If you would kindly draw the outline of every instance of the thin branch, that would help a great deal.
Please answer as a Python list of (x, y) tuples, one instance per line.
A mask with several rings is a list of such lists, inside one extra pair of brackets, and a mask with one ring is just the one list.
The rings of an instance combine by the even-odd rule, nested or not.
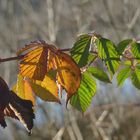
[[(21, 56), (17, 56), (5, 58), (0, 58), (0, 63), (11, 61), (18, 60), (22, 59), (24, 56), (25, 55), (19, 55)], [(64, 49), (60, 49), (60, 51), (70, 51), (71, 49), (72, 48), (68, 48)]]
[[(65, 51), (63, 52), (67, 51), (71, 51), (72, 48), (63, 48), (65, 49), (60, 49), (60, 51)], [(99, 53), (95, 51), (91, 51), (89, 52), (97, 55)]]
[[(10, 61), (19, 60), (23, 58), (24, 56), (25, 55), (21, 55), (12, 57), (4, 58), (0, 58), (0, 63)], [(126, 55), (122, 54), (124, 55), (121, 56), (127, 59), (132, 60), (137, 59), (135, 60), (140, 60), (140, 58), (138, 57), (130, 57)], [(103, 59), (104, 61), (111, 60), (109, 59), (114, 60), (120, 61), (120, 58), (111, 57), (107, 59)], [(60, 51), (67, 52), (71, 51), (71, 48), (62, 48), (64, 49), (59, 49)], [(98, 56), (97, 57), (98, 53), (97, 51), (90, 51), (90, 53), (92, 53), (96, 55), (96, 59)], [(90, 62), (90, 64), (91, 64), (91, 63)]]
[(0, 63), (9, 61), (18, 60), (22, 59), (24, 56), (25, 55), (22, 55), (18, 56), (5, 58), (1, 59), (3, 58), (0, 58)]
[(72, 48), (64, 48), (62, 49), (58, 49), (61, 51), (65, 51), (63, 52), (67, 51), (71, 51)]
[(129, 60), (140, 60), (140, 57), (135, 57), (129, 56), (122, 54), (122, 58), (123, 57)]

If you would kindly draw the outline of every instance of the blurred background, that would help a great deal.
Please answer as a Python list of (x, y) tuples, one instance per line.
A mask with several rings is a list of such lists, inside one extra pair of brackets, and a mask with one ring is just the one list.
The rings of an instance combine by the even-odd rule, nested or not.
[[(35, 40), (40, 39), (53, 43), (60, 47), (64, 48), (71, 47), (75, 41), (77, 36), (79, 33), (95, 31), (97, 33), (117, 43), (123, 39), (132, 38), (140, 39), (140, 0), (0, 0), (0, 58), (4, 58), (17, 55), (16, 54), (17, 49), (24, 46), (25, 44)], [(140, 106), (139, 108), (140, 100), (140, 92), (133, 87), (128, 78), (122, 88), (118, 88), (115, 79), (112, 85), (102, 83), (98, 81), (97, 83), (98, 87), (97, 92), (93, 99), (93, 101), (87, 112), (83, 114), (69, 106), (67, 111), (62, 99), (62, 104), (61, 106), (56, 103), (47, 103), (43, 102), (38, 99), (38, 102), (35, 122), (32, 136), (28, 136), (24, 128), (17, 121), (7, 118), (8, 127), (5, 129), (0, 128), (0, 140), (43, 140), (140, 140)], [(0, 74), (7, 82), (11, 87), (16, 81), (16, 77), (18, 70), (16, 61), (0, 63)]]

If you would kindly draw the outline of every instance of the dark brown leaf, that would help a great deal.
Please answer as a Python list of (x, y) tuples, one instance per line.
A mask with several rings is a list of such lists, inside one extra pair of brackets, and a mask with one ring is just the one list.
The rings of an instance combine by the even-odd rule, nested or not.
[(19, 97), (12, 91), (10, 91), (5, 81), (0, 77), (0, 125), (5, 128), (7, 125), (4, 117), (7, 116), (12, 118), (17, 119), (23, 124), (29, 133), (30, 135), (33, 125), (33, 120), (35, 117), (33, 111), (33, 105), (31, 101), (29, 100), (24, 100)]
[(14, 118), (16, 118), (16, 116), (19, 120), (25, 127), (30, 134), (31, 132), (31, 130), (33, 126), (33, 120), (35, 117), (34, 113), (33, 112), (33, 106), (32, 102), (28, 100), (24, 100), (20, 98), (14, 93), (13, 92), (12, 90), (11, 93), (11, 97), (10, 101), (9, 106), (14, 113), (15, 114)]

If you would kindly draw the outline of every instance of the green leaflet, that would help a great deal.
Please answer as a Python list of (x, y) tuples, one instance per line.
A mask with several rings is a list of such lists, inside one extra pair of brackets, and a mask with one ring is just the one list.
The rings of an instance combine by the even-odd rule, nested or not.
[(135, 41), (133, 41), (131, 45), (131, 49), (133, 54), (135, 58), (140, 59), (140, 43), (138, 43)]
[(91, 73), (94, 77), (103, 82), (110, 83), (111, 83), (111, 82), (108, 76), (103, 70), (96, 67), (89, 67), (87, 71)]
[(96, 90), (96, 83), (92, 76), (91, 77), (90, 73), (86, 72), (82, 75), (82, 80), (80, 86), (80, 87), (75, 95), (74, 94), (70, 100), (71, 105), (80, 111), (85, 112), (86, 110), (89, 106), (91, 104), (92, 98), (95, 94)]
[(132, 41), (132, 39), (128, 39), (121, 41), (117, 46), (117, 50), (120, 55), (122, 55), (122, 54), (126, 48)]
[(71, 55), (78, 65), (80, 67), (81, 67), (85, 66), (88, 62), (88, 61), (92, 60), (89, 58), (91, 58), (91, 54), (89, 53), (90, 49), (89, 51), (91, 43), (91, 36), (87, 34), (83, 34), (85, 35), (81, 35), (75, 43), (73, 47), (70, 52), (71, 54)]
[(131, 61), (129, 60), (124, 61), (122, 64), (124, 64), (126, 66), (131, 66)]
[(117, 76), (117, 78), (118, 86), (119, 86), (123, 85), (124, 81), (129, 77), (131, 73), (131, 69), (130, 66), (128, 67), (126, 67), (120, 70)]
[(98, 40), (98, 38), (96, 39), (96, 43), (98, 50), (98, 54), (100, 58), (104, 61), (105, 61), (105, 63), (108, 69), (111, 76), (112, 77), (113, 75), (117, 70), (119, 66), (120, 62), (120, 58), (116, 49), (116, 45), (115, 47), (114, 43), (107, 39), (103, 38), (99, 38)]
[(137, 66), (135, 69), (135, 71), (134, 69), (131, 73), (131, 80), (133, 85), (138, 89), (140, 89), (140, 70)]

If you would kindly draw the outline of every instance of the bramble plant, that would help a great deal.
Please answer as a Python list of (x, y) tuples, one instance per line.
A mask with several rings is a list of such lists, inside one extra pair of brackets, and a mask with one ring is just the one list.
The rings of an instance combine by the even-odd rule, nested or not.
[(72, 48), (60, 49), (53, 45), (41, 40), (32, 42), (21, 49), (17, 52), (17, 56), (3, 59), (0, 59), (1, 63), (6, 61), (17, 60), (19, 61), (19, 73), (17, 77), (17, 81), (11, 90), (8, 87), (4, 80), (0, 77), (0, 124), (4, 127), (6, 127), (6, 123), (4, 117), (7, 116), (17, 119), (23, 124), (30, 134), (33, 126), (34, 112), (34, 108), (36, 103), (35, 96), (40, 97), (42, 100), (60, 103), (61, 96), (58, 95), (62, 93), (63, 89), (67, 95), (66, 104), (69, 103), (78, 110), (84, 113), (91, 103), (92, 99), (96, 92), (96, 79), (106, 83), (110, 83), (113, 77), (117, 72), (117, 78), (118, 86), (122, 86), (124, 82), (127, 78), (131, 79), (132, 83), (136, 88), (140, 89), (140, 43), (133, 39), (127, 39), (122, 41), (116, 45), (112, 41), (101, 36), (95, 33), (85, 34), (79, 35), (77, 39)]

